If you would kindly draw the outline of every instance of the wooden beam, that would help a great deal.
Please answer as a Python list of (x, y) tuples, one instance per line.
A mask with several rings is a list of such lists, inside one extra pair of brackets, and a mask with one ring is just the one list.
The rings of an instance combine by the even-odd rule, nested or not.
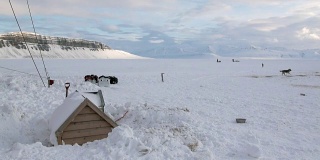
[(64, 139), (80, 137), (91, 136), (98, 135), (107, 134), (112, 131), (112, 128), (110, 127), (106, 127), (102, 128), (95, 128), (80, 130), (69, 131), (63, 132), (62, 137), (63, 141)]
[(92, 121), (103, 120), (103, 119), (100, 115), (96, 114), (80, 114), (82, 115), (77, 115), (72, 122), (77, 122)]
[(105, 138), (109, 137), (108, 136), (107, 134), (104, 134), (102, 135), (89, 136), (85, 137), (71, 138), (62, 140), (66, 143), (64, 144), (69, 144), (74, 145), (76, 143), (80, 145), (85, 144), (83, 143), (91, 142), (95, 140), (99, 140)]
[(57, 137), (58, 145), (62, 145), (62, 137), (60, 136)]
[(88, 114), (97, 113), (95, 111), (90, 108), (90, 107), (87, 106), (83, 108), (79, 113), (80, 114)]
[(114, 121), (103, 112), (98, 108), (89, 100), (86, 98), (85, 101), (87, 101), (87, 105), (89, 106), (98, 114), (109, 123), (114, 127), (118, 126)]
[(96, 121), (82, 122), (72, 122), (66, 127), (64, 131), (79, 130), (83, 129), (96, 128), (111, 127), (111, 125), (107, 122), (103, 120), (98, 120), (100, 121)]

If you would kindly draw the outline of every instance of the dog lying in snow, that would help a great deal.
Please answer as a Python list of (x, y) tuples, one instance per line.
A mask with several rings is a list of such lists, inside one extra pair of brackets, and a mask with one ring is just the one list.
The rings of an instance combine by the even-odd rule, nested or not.
[(282, 75), (290, 74), (291, 69), (286, 69), (288, 70), (283, 70), (279, 71), (282, 72)]

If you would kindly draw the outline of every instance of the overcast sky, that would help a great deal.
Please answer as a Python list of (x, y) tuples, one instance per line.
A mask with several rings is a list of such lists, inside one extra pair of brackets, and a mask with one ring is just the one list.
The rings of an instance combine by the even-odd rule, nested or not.
[[(37, 32), (41, 34), (53, 36), (63, 36), (75, 38), (82, 38), (101, 41), (105, 43), (127, 42), (138, 43), (147, 45), (158, 44), (178, 44), (188, 42), (201, 42), (207, 44), (215, 44), (219, 43), (223, 44), (232, 43), (287, 47), (300, 49), (305, 48), (319, 48), (320, 44), (320, 0), (314, 0), (202, 0), (117, 0), (113, 1), (101, 0), (29, 0), (30, 6)], [(19, 31), (16, 23), (8, 0), (2, 0), (0, 3), (0, 33)], [(31, 22), (29, 16), (26, 0), (11, 0), (21, 26), (24, 31), (33, 31)]]

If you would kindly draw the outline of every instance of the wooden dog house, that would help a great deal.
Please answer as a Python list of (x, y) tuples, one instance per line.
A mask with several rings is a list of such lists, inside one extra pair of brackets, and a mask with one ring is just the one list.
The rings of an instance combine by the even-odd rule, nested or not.
[(67, 97), (62, 105), (57, 108), (53, 114), (49, 122), (50, 128), (51, 129), (50, 140), (53, 145), (70, 144), (72, 145), (76, 143), (80, 145), (84, 144), (84, 143), (102, 139), (108, 137), (108, 133), (112, 131), (113, 128), (118, 125), (108, 116), (102, 111), (92, 102), (87, 98), (82, 95), (78, 92), (75, 92)]

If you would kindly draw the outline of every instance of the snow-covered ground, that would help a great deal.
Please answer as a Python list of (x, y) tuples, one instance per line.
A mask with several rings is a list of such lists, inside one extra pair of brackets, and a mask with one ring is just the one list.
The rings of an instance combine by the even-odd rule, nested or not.
[[(33, 65), (31, 59), (0, 60), (0, 66), (27, 73), (26, 74), (0, 68), (0, 159), (39, 159), (43, 160), (62, 159), (74, 160), (85, 159), (109, 159), (113, 160), (126, 159), (159, 159), (207, 160), (216, 159), (222, 160), (229, 159), (320, 159), (320, 60), (282, 60), (242, 59), (237, 63), (232, 63), (230, 59), (222, 59), (222, 63), (216, 63), (214, 59), (190, 60), (158, 60), (154, 59), (144, 60), (60, 60), (54, 59), (46, 60), (47, 69), (51, 78), (55, 80), (54, 84), (49, 88), (44, 87)], [(81, 146), (62, 145), (52, 147), (49, 141), (50, 131), (48, 125), (48, 121), (54, 111), (65, 99), (65, 82), (71, 82), (69, 93), (76, 90), (85, 91), (93, 91), (102, 90), (106, 103), (105, 112), (111, 115), (115, 121), (128, 112), (122, 119), (118, 121), (119, 126), (110, 133), (108, 138), (88, 143)], [(107, 75), (113, 75), (119, 79), (119, 83), (106, 88), (101, 88), (88, 82), (83, 82), (86, 74)], [(291, 75), (282, 76), (279, 70), (292, 68)], [(235, 122), (236, 118), (246, 118), (246, 123), (240, 124)], [(44, 75), (42, 62), (37, 61), (40, 72)], [(161, 82), (161, 73), (164, 73), (164, 82)]]

